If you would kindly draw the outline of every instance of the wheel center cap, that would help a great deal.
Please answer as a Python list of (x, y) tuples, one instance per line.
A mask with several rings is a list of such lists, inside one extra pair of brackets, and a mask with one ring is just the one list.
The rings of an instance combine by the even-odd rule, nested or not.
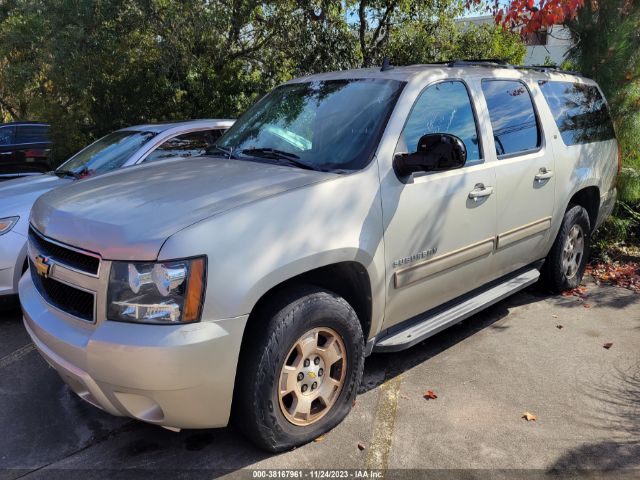
[(322, 358), (318, 353), (312, 354), (304, 360), (303, 359), (302, 367), (299, 371), (302, 377), (298, 382), (298, 387), (301, 393), (307, 395), (316, 394), (323, 381), (324, 375), (326, 375), (324, 362)]

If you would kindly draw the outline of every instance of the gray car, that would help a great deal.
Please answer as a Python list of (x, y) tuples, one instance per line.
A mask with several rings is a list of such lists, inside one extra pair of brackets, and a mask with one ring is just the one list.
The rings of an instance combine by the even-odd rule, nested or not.
[(219, 119), (205, 119), (189, 121), (131, 126), (108, 134), (80, 151), (55, 170), (49, 173), (11, 180), (0, 183), (0, 301), (7, 301), (18, 292), (18, 281), (27, 267), (26, 254), (26, 246), (29, 212), (39, 196), (53, 189), (91, 176), (134, 165), (151, 162), (171, 157), (184, 158), (201, 155), (212, 144), (233, 124), (233, 120)]

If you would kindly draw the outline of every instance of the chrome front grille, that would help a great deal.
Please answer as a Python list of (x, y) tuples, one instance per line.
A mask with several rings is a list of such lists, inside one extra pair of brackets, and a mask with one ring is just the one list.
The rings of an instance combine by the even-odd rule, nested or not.
[(98, 275), (100, 263), (100, 257), (86, 254), (47, 239), (38, 232), (33, 227), (29, 227), (29, 240), (36, 248), (40, 254), (50, 258), (55, 261), (76, 270), (94, 275)]
[(40, 294), (49, 304), (82, 320), (93, 322), (95, 309), (95, 294), (82, 290), (50, 278), (39, 275), (32, 261), (30, 261), (30, 271), (34, 285)]
[[(98, 313), (104, 309), (104, 295), (110, 262), (101, 260), (98, 255), (80, 250), (44, 236), (31, 226), (29, 230), (28, 246), (30, 275), (36, 289), (46, 303), (63, 313), (78, 320), (95, 323), (105, 316)], [(107, 267), (102, 269), (103, 264)]]

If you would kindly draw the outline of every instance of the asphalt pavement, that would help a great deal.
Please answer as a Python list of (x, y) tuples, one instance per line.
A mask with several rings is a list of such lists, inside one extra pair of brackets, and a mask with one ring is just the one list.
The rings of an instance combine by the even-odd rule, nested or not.
[[(18, 311), (0, 312), (0, 479), (31, 478), (173, 478), (209, 478), (222, 475), (256, 479), (256, 469), (264, 469), (260, 475), (267, 478), (272, 469), (389, 469), (387, 478), (409, 477), (413, 468), (434, 474), (433, 478), (511, 478), (572, 472), (579, 477), (601, 478), (605, 473), (613, 478), (640, 478), (640, 296), (622, 288), (589, 284), (587, 297), (549, 296), (532, 287), (406, 351), (395, 354), (374, 354), (366, 362), (364, 379), (354, 409), (342, 424), (315, 442), (276, 456), (257, 450), (232, 427), (215, 430), (192, 430), (176, 433), (125, 418), (112, 417), (77, 398), (39, 356), (24, 329)], [(524, 412), (532, 414), (537, 420), (522, 419)], [(424, 398), (428, 390), (437, 398)]]

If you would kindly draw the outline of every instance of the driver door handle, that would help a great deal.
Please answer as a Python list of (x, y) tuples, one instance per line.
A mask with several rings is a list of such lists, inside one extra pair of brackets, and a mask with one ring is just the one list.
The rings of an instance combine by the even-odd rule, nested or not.
[(546, 167), (542, 167), (541, 169), (540, 167), (539, 173), (535, 175), (534, 179), (538, 182), (542, 182), (549, 179), (553, 176), (553, 171), (547, 170), (547, 168)]
[(494, 188), (491, 186), (486, 186), (482, 183), (478, 183), (473, 190), (469, 193), (468, 197), (476, 201), (480, 198), (486, 197), (490, 196), (493, 192)]

